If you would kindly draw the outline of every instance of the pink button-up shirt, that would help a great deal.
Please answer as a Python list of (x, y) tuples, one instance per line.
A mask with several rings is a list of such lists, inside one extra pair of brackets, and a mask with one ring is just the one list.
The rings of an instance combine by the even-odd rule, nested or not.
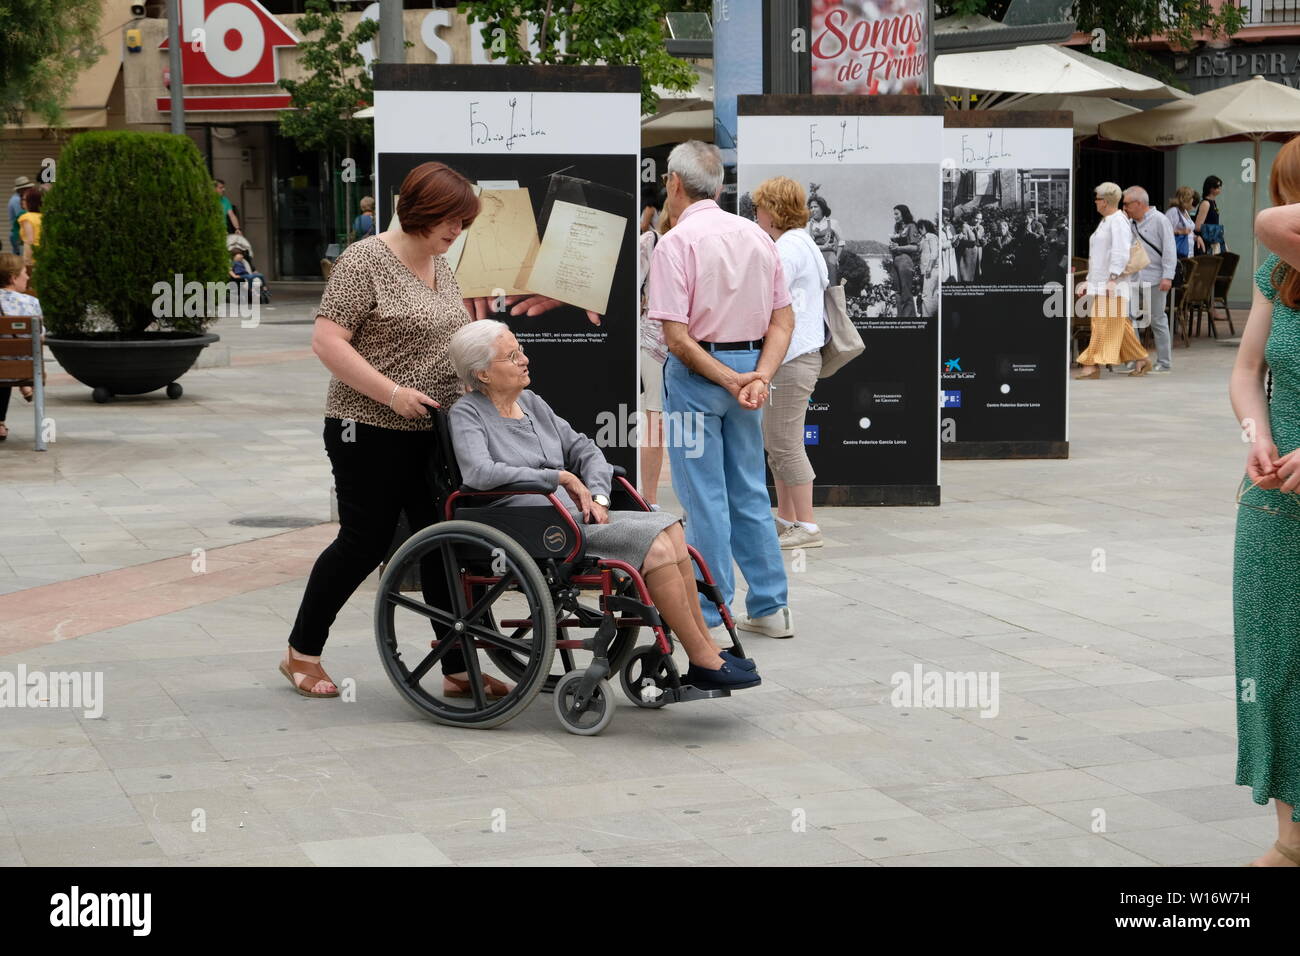
[(667, 233), (659, 241), (653, 255), (648, 282), (648, 319), (686, 323), (691, 337), (697, 341), (724, 342), (756, 340), (766, 336), (772, 312), (792, 303), (775, 243), (756, 223), (721, 210), (713, 200), (701, 200), (690, 205)]

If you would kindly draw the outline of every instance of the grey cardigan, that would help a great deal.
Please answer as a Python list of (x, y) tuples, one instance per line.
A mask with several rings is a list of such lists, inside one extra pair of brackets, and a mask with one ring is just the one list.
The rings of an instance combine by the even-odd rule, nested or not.
[[(613, 471), (598, 446), (583, 433), (578, 433), (541, 398), (530, 390), (524, 390), (517, 400), (526, 417), (520, 420), (503, 417), (487, 396), (478, 392), (471, 392), (456, 401), (449, 413), (454, 448), (464, 484), (479, 491), (522, 482), (540, 482), (557, 488), (559, 470), (567, 470), (577, 475), (593, 494), (610, 495)], [(580, 509), (564, 489), (559, 488), (556, 493), (571, 512), (580, 513)], [(537, 498), (513, 497), (502, 500), (502, 504), (540, 504)]]

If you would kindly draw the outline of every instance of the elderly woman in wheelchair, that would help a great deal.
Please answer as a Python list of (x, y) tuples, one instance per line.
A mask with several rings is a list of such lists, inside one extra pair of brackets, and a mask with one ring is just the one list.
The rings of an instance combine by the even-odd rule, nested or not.
[[(459, 474), (444, 477), (446, 519), (415, 534), (390, 560), (376, 604), (377, 637), (389, 677), (410, 702), (443, 723), (494, 727), (517, 715), (540, 690), (552, 690), (556, 712), (567, 731), (597, 734), (613, 716), (607, 675), (618, 673), (627, 696), (640, 707), (727, 695), (762, 683), (754, 662), (743, 655), (728, 613), (701, 557), (687, 545), (679, 517), (650, 509), (591, 439), (577, 432), (530, 389), (529, 360), (506, 324), (482, 319), (456, 332), (447, 353), (467, 393), (452, 406), (447, 424)], [(464, 649), (474, 695), (460, 708), (420, 688), (420, 679), (452, 647)], [(418, 562), (422, 572), (447, 574), (456, 608), (436, 609), (400, 594), (399, 580)], [(404, 661), (393, 613), (403, 607), (429, 619), (437, 636), (413, 668)], [(699, 593), (717, 604), (734, 643), (722, 650), (711, 637), (700, 608)], [(499, 693), (481, 690), (478, 649), (518, 684)], [(678, 676), (669, 635), (676, 634), (690, 662), (686, 674)], [(652, 627), (656, 640), (650, 647), (635, 648), (636, 636), (644, 626)], [(585, 669), (573, 666), (573, 650), (591, 650), (594, 658)], [(580, 603), (580, 591), (600, 590), (599, 609)], [(567, 672), (560, 678), (549, 673), (557, 648)], [(570, 639), (570, 629), (595, 628), (593, 639)]]

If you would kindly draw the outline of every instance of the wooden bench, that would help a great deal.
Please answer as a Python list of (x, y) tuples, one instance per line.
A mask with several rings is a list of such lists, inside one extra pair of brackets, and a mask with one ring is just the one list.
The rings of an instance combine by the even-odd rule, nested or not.
[[(0, 387), (13, 387), (32, 386), (33, 398), (36, 451), (48, 451), (44, 433), (44, 371), (42, 349), (41, 321), (39, 316), (9, 316), (0, 312)], [(34, 374), (37, 368), (41, 369), (41, 375)]]

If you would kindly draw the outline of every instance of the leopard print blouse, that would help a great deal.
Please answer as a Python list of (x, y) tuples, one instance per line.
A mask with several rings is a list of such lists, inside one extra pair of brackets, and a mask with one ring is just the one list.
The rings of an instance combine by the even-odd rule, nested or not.
[[(352, 332), (351, 344), (366, 361), (400, 386), (418, 389), (448, 409), (463, 393), (446, 353), (452, 333), (470, 322), (454, 275), (443, 256), (436, 257), (436, 292), (414, 275), (378, 235), (353, 243), (336, 259), (317, 314)], [(429, 430), (433, 425), (429, 418), (406, 420), (386, 405), (371, 399), (331, 376), (326, 399), (326, 417), (352, 420), (363, 424), (405, 431)]]

